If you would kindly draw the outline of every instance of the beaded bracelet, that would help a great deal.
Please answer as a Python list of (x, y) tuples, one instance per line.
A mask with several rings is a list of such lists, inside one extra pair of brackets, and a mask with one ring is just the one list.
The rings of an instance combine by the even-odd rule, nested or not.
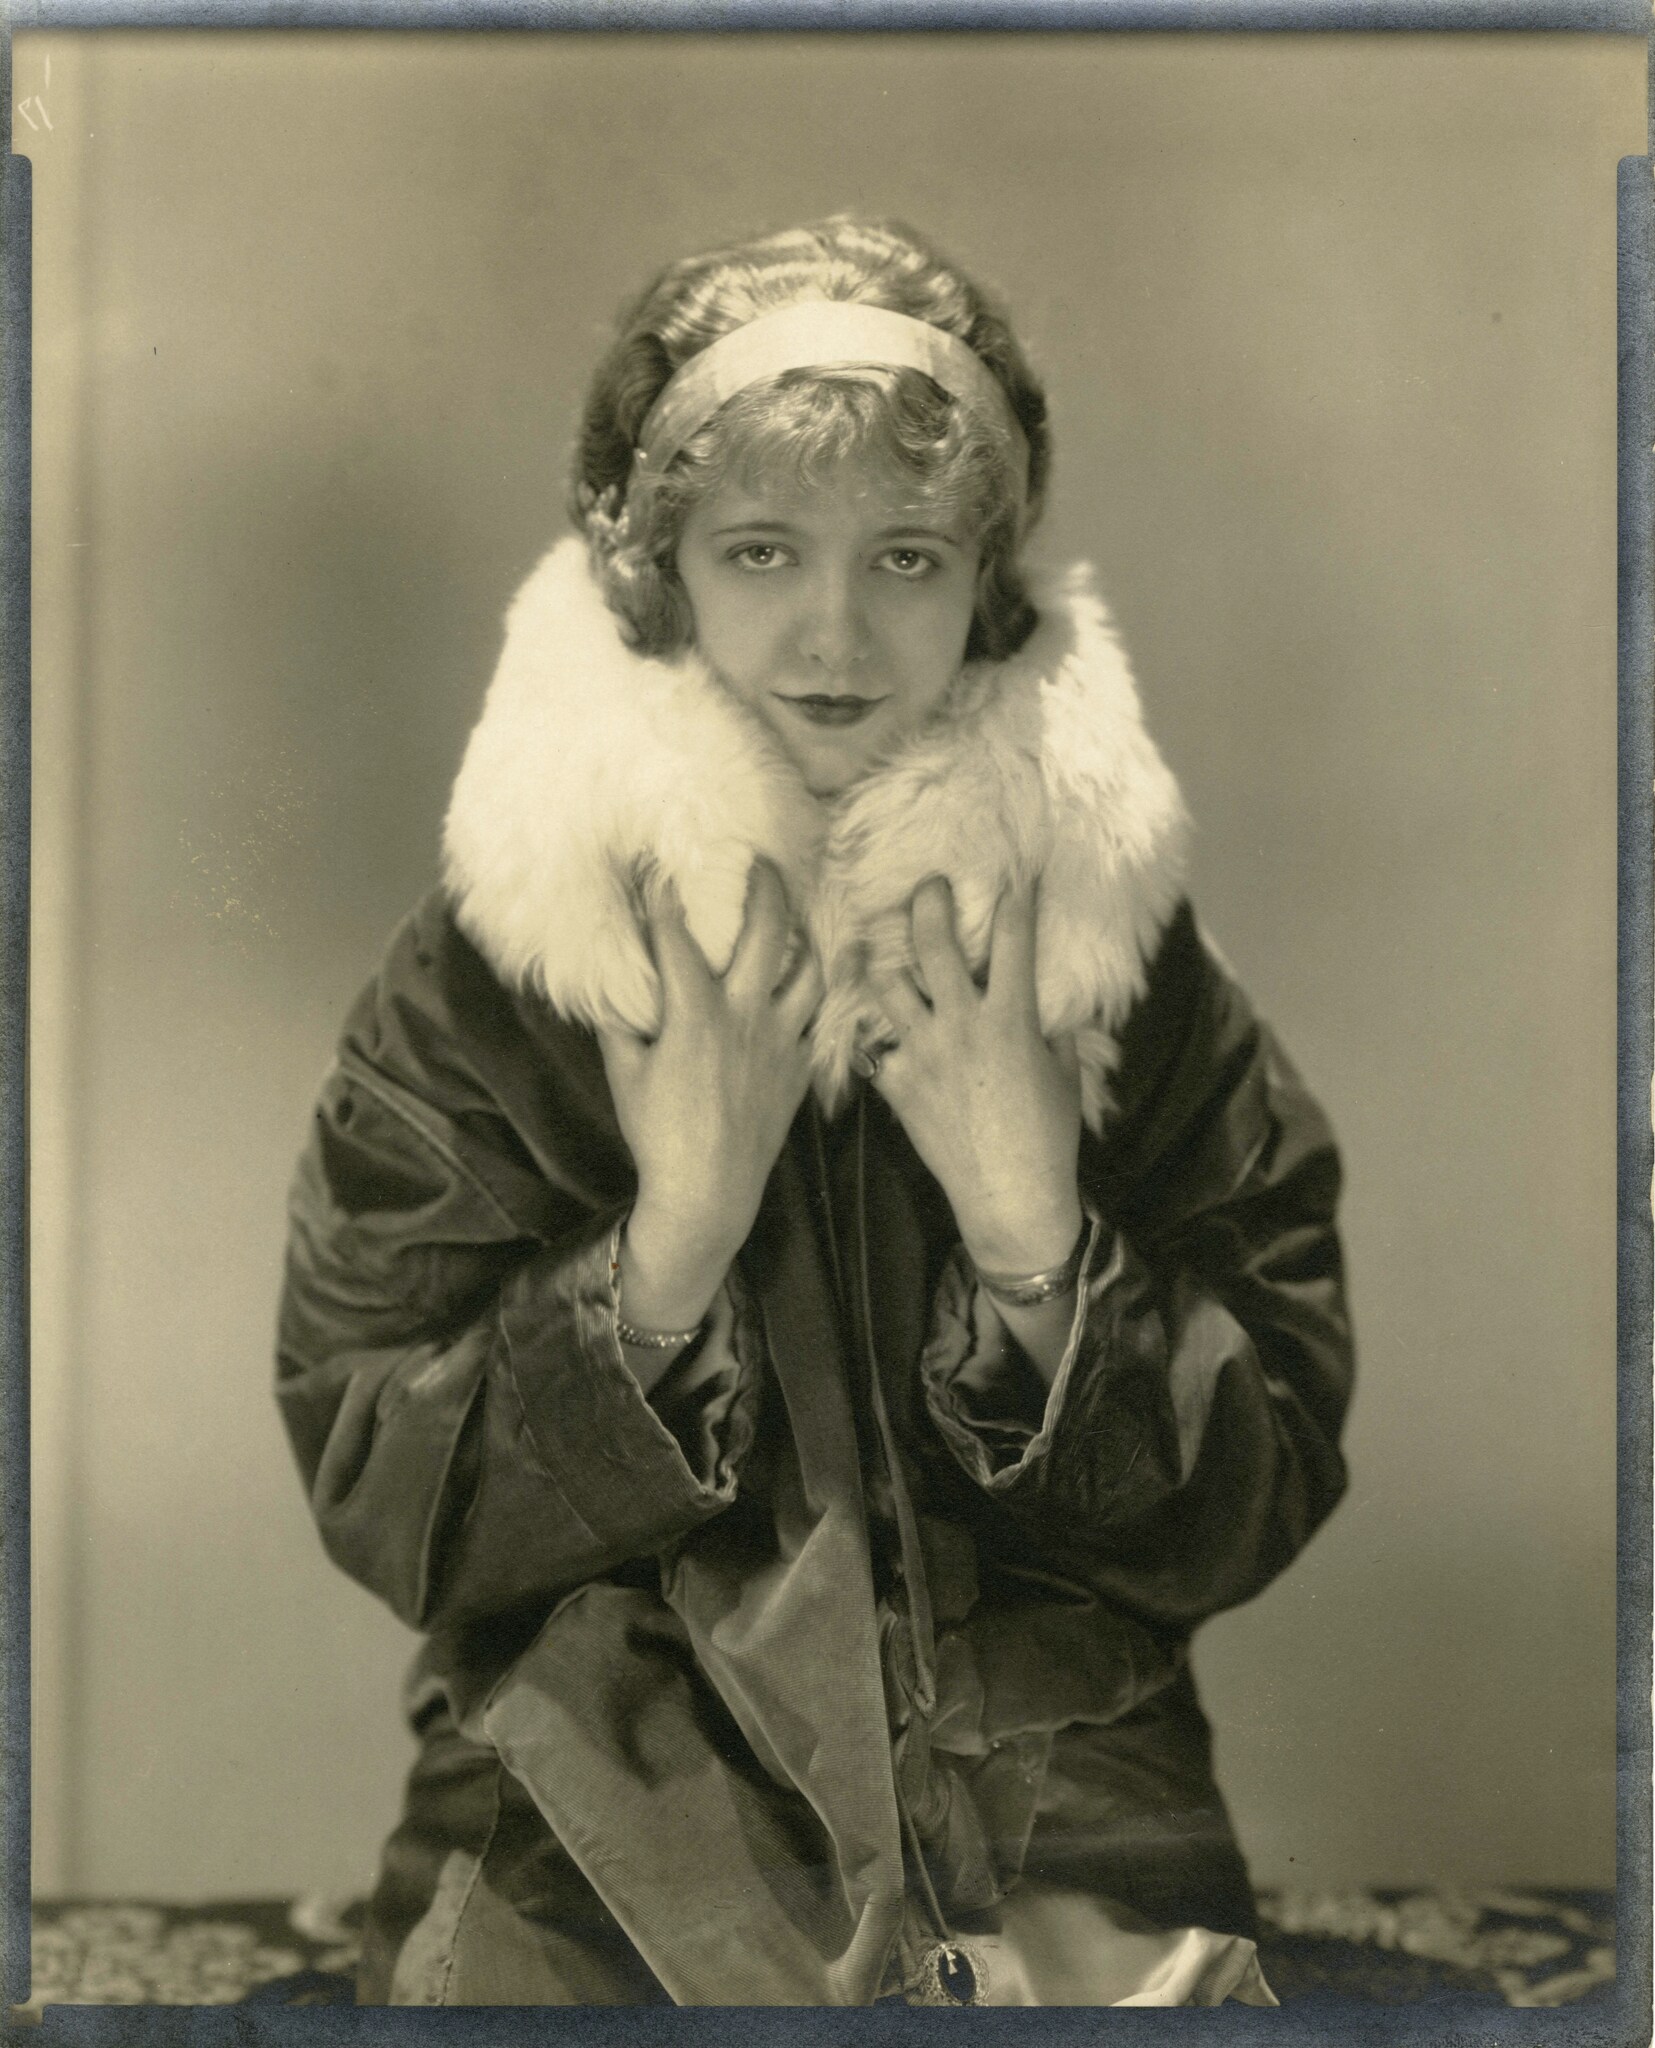
[(614, 1315), (617, 1336), (621, 1342), (639, 1348), (659, 1350), (673, 1350), (689, 1344), (700, 1337), (704, 1324), (698, 1324), (692, 1331), (672, 1332), (643, 1329), (627, 1321), (621, 1314), (619, 1295), (620, 1265), (620, 1245), (625, 1219), (621, 1218), (613, 1227), (609, 1247), (609, 1270), (611, 1305)]
[(664, 1350), (675, 1349), (693, 1342), (701, 1333), (701, 1326), (683, 1332), (666, 1332), (640, 1329), (616, 1313), (616, 1333), (623, 1343), (642, 1348)]
[(1083, 1218), (1081, 1230), (1073, 1249), (1061, 1265), (1044, 1271), (1019, 1275), (988, 1273), (977, 1267), (977, 1279), (992, 1298), (1008, 1306), (1021, 1307), (1037, 1306), (1066, 1294), (1077, 1282), (1091, 1236), (1091, 1220)]

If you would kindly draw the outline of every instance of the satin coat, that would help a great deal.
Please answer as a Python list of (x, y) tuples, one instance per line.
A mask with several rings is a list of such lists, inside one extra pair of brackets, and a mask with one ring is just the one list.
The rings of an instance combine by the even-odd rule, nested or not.
[(328, 1553), (428, 1639), (407, 1690), (421, 1751), (371, 1914), (360, 1997), (413, 2003), (866, 2003), (898, 1990), (939, 1928), (992, 1927), (996, 1901), (1021, 1880), (1096, 1890), (1154, 1921), (1251, 1933), (1254, 1913), (1187, 1666), (1192, 1628), (1261, 1590), (1293, 1557), (1339, 1498), (1352, 1358), (1335, 1218), (1340, 1166), (1325, 1118), (1182, 904), (1164, 927), (1119, 1039), (1108, 1121), (1082, 1138), (1081, 1189), (1092, 1224), (1073, 1331), (1049, 1395), (976, 1287), (945, 1200), (877, 1093), (860, 1088), (832, 1115), (807, 1098), (702, 1340), (645, 1397), (615, 1338), (610, 1251), (636, 1187), (593, 1033), (497, 975), (437, 892), (405, 923), (349, 1020), (295, 1183), (280, 1330), (278, 1400)]

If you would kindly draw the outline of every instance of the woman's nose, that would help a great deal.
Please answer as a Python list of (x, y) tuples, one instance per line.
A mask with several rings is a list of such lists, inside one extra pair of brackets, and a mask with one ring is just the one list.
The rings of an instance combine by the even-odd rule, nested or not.
[(836, 578), (825, 582), (814, 592), (802, 625), (802, 650), (811, 663), (831, 675), (845, 674), (865, 661), (870, 651), (870, 635), (859, 597), (849, 579)]

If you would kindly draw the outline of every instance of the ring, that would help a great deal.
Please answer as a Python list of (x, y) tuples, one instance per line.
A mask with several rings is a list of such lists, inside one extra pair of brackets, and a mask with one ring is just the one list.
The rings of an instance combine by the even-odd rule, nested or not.
[(897, 1048), (897, 1041), (885, 1040), (876, 1044), (870, 1049), (858, 1048), (851, 1054), (850, 1063), (852, 1069), (861, 1079), (870, 1081), (875, 1078), (885, 1055)]

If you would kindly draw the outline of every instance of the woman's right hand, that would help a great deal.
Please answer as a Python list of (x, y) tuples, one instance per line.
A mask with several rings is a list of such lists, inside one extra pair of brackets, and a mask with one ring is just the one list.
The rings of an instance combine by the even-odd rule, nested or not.
[(791, 930), (782, 876), (762, 858), (750, 871), (745, 918), (729, 966), (716, 977), (690, 933), (676, 889), (666, 880), (656, 889), (647, 920), (663, 999), (661, 1028), (652, 1042), (610, 1027), (598, 1034), (621, 1131), (633, 1155), (640, 1185), (621, 1248), (621, 1297), (627, 1320), (649, 1329), (688, 1330), (700, 1322), (752, 1227), (768, 1177), (810, 1081), (810, 1048), (805, 1034), (822, 994), (820, 972), (808, 948), (780, 986)]

